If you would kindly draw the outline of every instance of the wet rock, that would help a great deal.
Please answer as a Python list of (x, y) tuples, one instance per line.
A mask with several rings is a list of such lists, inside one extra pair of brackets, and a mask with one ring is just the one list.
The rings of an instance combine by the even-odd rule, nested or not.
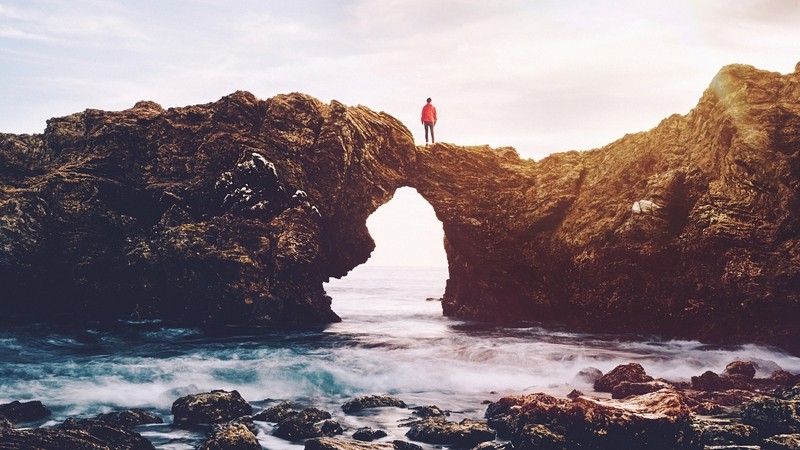
[(697, 429), (698, 441), (703, 445), (733, 445), (738, 444), (749, 445), (758, 443), (759, 439), (758, 430), (752, 426), (739, 423), (721, 423), (700, 421), (696, 421), (694, 425)]
[(766, 437), (778, 434), (791, 434), (800, 433), (800, 402), (766, 397), (744, 404), (740, 412), (743, 423), (756, 427), (762, 437)]
[(711, 371), (707, 371), (699, 376), (694, 376), (691, 378), (692, 388), (696, 390), (707, 391), (721, 391), (735, 388), (734, 387), (734, 383), (728, 378), (724, 378)]
[(273, 434), (278, 437), (294, 441), (311, 438), (322, 437), (330, 437), (344, 432), (338, 422), (331, 420), (331, 414), (316, 408), (308, 408), (301, 411), (289, 414), (286, 418), (279, 422)]
[(346, 413), (351, 414), (368, 408), (389, 407), (407, 408), (406, 404), (401, 400), (393, 396), (382, 394), (384, 395), (372, 395), (360, 397), (351, 400), (342, 405), (342, 410)]
[(748, 361), (733, 361), (726, 366), (724, 370), (722, 375), (728, 377), (736, 375), (741, 376), (749, 380), (754, 378), (756, 373), (756, 367), (752, 362)]
[(526, 424), (519, 433), (518, 437), (514, 441), (512, 448), (522, 450), (567, 450), (568, 441), (565, 436), (554, 431), (546, 425), (540, 424)]
[(681, 391), (681, 394), (692, 411), (697, 414), (704, 415), (715, 415), (736, 410), (746, 403), (758, 399), (763, 398), (763, 394), (751, 391), (732, 389), (723, 391), (705, 391), (689, 390)]
[(352, 438), (361, 441), (373, 441), (387, 436), (386, 432), (382, 430), (374, 430), (369, 427), (360, 428), (354, 432)]
[(397, 440), (390, 443), (369, 443), (356, 440), (333, 438), (316, 438), (305, 441), (305, 450), (421, 450), (421, 447), (404, 441)]
[(427, 418), (414, 423), (406, 434), (410, 439), (431, 444), (471, 448), (481, 442), (494, 440), (497, 434), (488, 427), (486, 423), (469, 419), (465, 419), (458, 423), (448, 421), (442, 418)]
[(253, 416), (253, 420), (266, 422), (277, 423), (287, 418), (290, 414), (294, 412), (290, 403), (284, 401), (276, 405), (269, 407)]
[(423, 418), (438, 417), (442, 417), (449, 416), (449, 413), (443, 411), (438, 407), (434, 405), (424, 406), (411, 408), (413, 410), (412, 414)]
[(100, 414), (95, 417), (97, 420), (127, 428), (132, 428), (141, 425), (163, 423), (163, 419), (153, 414), (140, 409), (131, 409), (129, 410)]
[(585, 384), (592, 385), (604, 375), (599, 369), (593, 367), (589, 367), (580, 370), (575, 376), (572, 381), (573, 384)]
[(421, 446), (410, 442), (399, 440), (393, 440), (392, 443), (396, 450), (423, 450)]
[(546, 394), (532, 394), (516, 397), (505, 397), (488, 407), (486, 413), (489, 424), (498, 431), (500, 437), (510, 439), (516, 449), (532, 445), (549, 445), (553, 448), (595, 448), (678, 449), (691, 448), (695, 433), (691, 427), (691, 413), (679, 393), (669, 390), (662, 390), (622, 400), (595, 400), (582, 397), (571, 400), (559, 399)]
[(94, 419), (86, 419), (79, 421), (68, 419), (63, 424), (53, 428), (41, 428), (30, 430), (4, 429), (0, 428), (0, 447), (10, 450), (15, 449), (23, 450), (34, 449), (47, 449), (104, 450), (151, 450), (155, 448), (147, 439), (125, 427), (120, 426)]
[(471, 450), (513, 450), (513, 446), (509, 443), (501, 443), (493, 441), (487, 441), (479, 444)]
[(781, 370), (776, 370), (771, 375), (769, 379), (781, 385), (790, 386), (796, 383), (798, 379), (798, 377), (787, 371)]
[(762, 446), (762, 450), (800, 450), (800, 434), (785, 434), (781, 435), (776, 435), (768, 438), (763, 441)]
[(215, 425), (208, 437), (204, 442), (197, 447), (198, 450), (260, 450), (262, 447), (258, 441), (254, 432), (243, 423), (229, 423), (221, 425)]
[(50, 410), (39, 401), (32, 401), (24, 402), (14, 401), (10, 403), (0, 405), (0, 417), (4, 417), (12, 422), (28, 422), (44, 418), (51, 414)]
[(216, 390), (208, 393), (194, 394), (179, 398), (172, 404), (172, 412), (174, 416), (174, 424), (209, 424), (226, 422), (239, 417), (252, 414), (252, 406), (242, 398), (238, 391), (230, 391)]
[(656, 381), (646, 382), (634, 382), (622, 381), (612, 388), (612, 398), (616, 399), (620, 399), (632, 396), (645, 394), (658, 391), (662, 389), (671, 389), (671, 387), (665, 383)]
[(584, 393), (576, 389), (573, 389), (567, 396), (567, 398), (571, 399), (575, 399), (577, 398), (585, 395)]
[(612, 392), (615, 387), (622, 382), (639, 383), (645, 383), (653, 381), (653, 378), (647, 375), (643, 367), (637, 363), (628, 363), (630, 364), (620, 365), (610, 371), (598, 379), (594, 384), (594, 390), (601, 392)]

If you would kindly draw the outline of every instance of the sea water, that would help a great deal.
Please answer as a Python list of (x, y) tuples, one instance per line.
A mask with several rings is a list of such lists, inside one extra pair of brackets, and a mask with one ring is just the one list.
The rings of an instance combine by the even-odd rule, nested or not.
[[(727, 363), (736, 359), (757, 361), (766, 372), (777, 367), (800, 373), (800, 359), (774, 348), (752, 345), (721, 347), (694, 341), (663, 340), (653, 336), (581, 334), (533, 323), (499, 324), (470, 322), (442, 317), (440, 301), (448, 274), (445, 268), (388, 268), (361, 266), (342, 280), (333, 280), (325, 286), (343, 322), (326, 326), (285, 329), (224, 328), (215, 330), (168, 327), (158, 322), (125, 322), (76, 327), (43, 324), (5, 325), (0, 330), (0, 402), (41, 400), (54, 414), (43, 421), (18, 426), (55, 426), (68, 417), (90, 417), (99, 413), (142, 407), (164, 418), (166, 424), (141, 426), (136, 429), (161, 449), (191, 449), (204, 438), (203, 430), (172, 427), (170, 409), (172, 402), (181, 396), (218, 389), (237, 390), (258, 411), (284, 399), (300, 408), (313, 406), (330, 411), (345, 429), (345, 437), (363, 425), (387, 431), (390, 439), (403, 439), (407, 428), (400, 422), (410, 417), (409, 411), (391, 407), (346, 416), (339, 407), (350, 398), (370, 394), (392, 394), (412, 406), (436, 405), (451, 412), (451, 420), (483, 417), (485, 403), (509, 394), (541, 392), (563, 395), (576, 388), (590, 393), (592, 388), (574, 376), (582, 369), (592, 366), (605, 372), (620, 364), (638, 361), (651, 376), (684, 381), (707, 370), (721, 372)], [(303, 442), (290, 442), (270, 436), (272, 425), (258, 422), (260, 443), (267, 449), (301, 449)]]

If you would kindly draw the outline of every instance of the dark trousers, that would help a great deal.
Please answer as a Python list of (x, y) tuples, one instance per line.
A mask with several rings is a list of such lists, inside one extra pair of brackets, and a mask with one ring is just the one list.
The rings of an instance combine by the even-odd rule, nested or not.
[(434, 122), (424, 122), (425, 136), (425, 140), (427, 144), (428, 140), (428, 132), (430, 129), (430, 132), (431, 142), (435, 142), (434, 131)]

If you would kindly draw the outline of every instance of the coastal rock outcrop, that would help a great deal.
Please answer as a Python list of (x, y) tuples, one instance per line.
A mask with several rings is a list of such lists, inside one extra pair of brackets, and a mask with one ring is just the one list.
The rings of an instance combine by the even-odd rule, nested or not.
[(132, 109), (116, 112), (92, 110), (49, 120), (44, 134), (0, 136), (0, 282), (4, 287), (0, 310), (3, 315), (29, 315), (42, 320), (65, 315), (81, 318), (156, 318), (199, 324), (257, 324), (326, 323), (338, 320), (321, 285), (331, 277), (340, 277), (367, 260), (374, 246), (365, 220), (403, 184), (416, 153), (411, 134), (397, 120), (364, 107), (347, 107), (335, 101), (327, 105), (306, 95), (292, 94), (261, 101), (248, 92), (236, 92), (214, 103), (165, 110), (153, 102), (139, 102)]
[(665, 389), (621, 401), (606, 402), (581, 396), (570, 400), (557, 398), (543, 393), (506, 397), (488, 406), (486, 414), (490, 426), (497, 430), (499, 437), (510, 439), (516, 449), (555, 448), (624, 448), (677, 450), (694, 448), (694, 432), (691, 427), (691, 413), (679, 393), (673, 390)]
[(412, 185), (432, 205), (444, 227), (450, 275), (443, 301), (444, 314), (475, 319), (528, 319), (559, 322), (586, 329), (652, 333), (715, 341), (745, 341), (775, 344), (800, 353), (800, 328), (794, 323), (800, 309), (800, 71), (784, 75), (735, 64), (720, 70), (694, 109), (687, 114), (670, 116), (652, 130), (628, 135), (604, 147), (590, 151), (553, 154), (539, 161), (521, 160), (513, 149), (468, 148), (439, 144), (418, 151)]
[(0, 135), (0, 280), (4, 287), (0, 308), (5, 315), (159, 318), (206, 324), (281, 324), (337, 321), (321, 283), (366, 261), (375, 246), (366, 229), (366, 218), (403, 186), (413, 187), (430, 203), (443, 224), (450, 275), (442, 302), (445, 315), (474, 319), (556, 321), (578, 328), (622, 332), (643, 332), (708, 340), (763, 342), (800, 352), (800, 213), (800, 72), (782, 75), (740, 64), (721, 69), (692, 112), (667, 118), (650, 131), (631, 134), (599, 149), (554, 154), (539, 161), (521, 159), (513, 148), (463, 147), (447, 144), (416, 148), (410, 131), (387, 114), (294, 94), (263, 100), (241, 91), (213, 103), (165, 110), (154, 102), (139, 102), (131, 109), (115, 112), (91, 110), (50, 120), (43, 135)]

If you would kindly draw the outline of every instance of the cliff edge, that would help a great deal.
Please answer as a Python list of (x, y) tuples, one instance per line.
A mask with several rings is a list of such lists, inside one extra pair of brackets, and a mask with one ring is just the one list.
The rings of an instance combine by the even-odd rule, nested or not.
[(736, 64), (722, 68), (691, 113), (669, 117), (650, 131), (628, 135), (602, 148), (590, 151), (555, 154), (536, 162), (519, 159), (514, 149), (462, 148), (444, 145), (419, 150), (413, 186), (432, 204), (444, 226), (451, 275), (444, 299), (444, 314), (472, 318), (514, 319), (523, 318), (551, 321), (598, 331), (653, 333), (714, 341), (767, 342), (800, 352), (798, 319), (800, 314), (800, 65), (795, 73), (783, 75)]
[(445, 315), (484, 320), (531, 319), (602, 331), (654, 333), (715, 341), (763, 342), (800, 352), (800, 305), (800, 202), (800, 70), (786, 76), (736, 64), (722, 68), (691, 113), (671, 116), (650, 131), (628, 135), (600, 149), (555, 154), (539, 161), (521, 160), (513, 148), (463, 147), (446, 144), (415, 148), (410, 131), (388, 114), (292, 94), (261, 100), (241, 91), (213, 103), (166, 110), (149, 101), (120, 112), (90, 110), (49, 121), (43, 135), (0, 135), (0, 281), (3, 285), (2, 312), (7, 315), (163, 318), (193, 323), (276, 324), (338, 321), (321, 284), (331, 277), (340, 277), (367, 260), (374, 246), (365, 220), (401, 186), (413, 186), (432, 205), (443, 225), (450, 273), (443, 304)]

